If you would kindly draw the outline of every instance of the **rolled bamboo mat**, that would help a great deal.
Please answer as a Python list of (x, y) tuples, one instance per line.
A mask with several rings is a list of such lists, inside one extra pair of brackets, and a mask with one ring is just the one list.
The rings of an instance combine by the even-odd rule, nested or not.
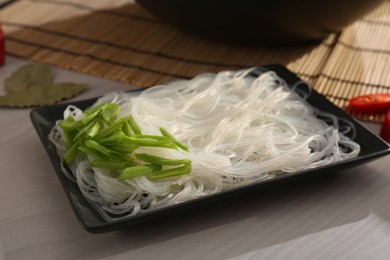
[(334, 46), (331, 54), (325, 64), (314, 87), (321, 93), (327, 96), (331, 101), (359, 119), (379, 122), (384, 120), (385, 115), (366, 115), (355, 113), (348, 105), (348, 98), (358, 95), (376, 93), (390, 93), (390, 1), (386, 1), (384, 4), (363, 18), (347, 27), (343, 30)]
[[(320, 43), (279, 48), (251, 47), (242, 47), (208, 41), (179, 31), (167, 25), (144, 10), (132, 0), (102, 1), (87, 0), (83, 1), (73, 0), (20, 0), (0, 10), (0, 18), (6, 37), (6, 49), (7, 53), (36, 61), (109, 79), (133, 84), (140, 87), (146, 87), (177, 79), (190, 78), (202, 72), (215, 72), (278, 63), (286, 66), (338, 105), (348, 110), (346, 100), (351, 96), (375, 91), (390, 92), (390, 78), (387, 72), (390, 65), (390, 20), (389, 1), (368, 16), (346, 28), (341, 34), (332, 34)], [(380, 121), (383, 117), (370, 117), (364, 116), (365, 120)]]

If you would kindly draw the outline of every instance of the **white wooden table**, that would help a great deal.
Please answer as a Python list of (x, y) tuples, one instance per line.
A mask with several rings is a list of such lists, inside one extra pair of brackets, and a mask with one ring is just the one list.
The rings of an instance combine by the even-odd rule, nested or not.
[[(229, 204), (208, 208), (187, 219), (172, 218), (172, 222), (154, 223), (120, 231), (102, 234), (91, 234), (83, 230), (76, 218), (50, 162), (29, 119), (30, 109), (8, 109), (0, 108), (0, 259), (184, 259), (390, 259), (390, 156), (347, 170), (313, 178), (277, 189), (257, 192), (246, 200), (234, 200)], [(90, 88), (76, 99), (83, 99), (100, 95), (111, 90), (131, 90), (130, 86), (68, 71), (56, 69), (56, 80), (66, 80), (76, 82), (90, 82)], [(6, 65), (0, 68), (0, 83), (18, 67), (27, 62), (16, 58), (7, 57)], [(378, 132), (379, 126), (371, 124), (373, 130)]]

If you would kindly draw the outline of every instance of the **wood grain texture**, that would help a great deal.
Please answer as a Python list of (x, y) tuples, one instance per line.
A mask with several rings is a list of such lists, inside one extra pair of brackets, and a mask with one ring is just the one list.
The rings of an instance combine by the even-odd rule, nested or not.
[[(390, 156), (371, 163), (340, 172), (331, 173), (271, 189), (254, 192), (245, 200), (232, 199), (229, 203), (222, 204), (197, 212), (190, 218), (183, 219), (173, 216), (171, 220), (137, 226), (127, 230), (103, 234), (91, 234), (83, 230), (76, 219), (46, 154), (30, 122), (28, 109), (0, 109), (0, 259), (196, 259), (390, 259)], [(129, 86), (63, 70), (56, 70), (56, 80), (70, 79), (76, 82), (90, 81), (91, 88), (77, 99), (97, 96), (111, 90), (129, 90)], [(26, 62), (18, 59), (7, 57), (6, 64), (0, 71), (1, 82), (15, 68)], [(378, 131), (378, 125), (370, 125), (374, 131)]]

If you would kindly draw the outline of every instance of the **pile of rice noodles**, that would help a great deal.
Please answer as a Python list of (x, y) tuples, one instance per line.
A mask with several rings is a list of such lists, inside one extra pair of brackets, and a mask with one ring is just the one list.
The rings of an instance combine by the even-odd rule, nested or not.
[[(355, 157), (360, 151), (359, 145), (345, 136), (339, 128), (339, 119), (333, 115), (317, 111), (294, 91), (290, 90), (281, 78), (273, 71), (261, 71), (255, 68), (241, 71), (227, 71), (216, 74), (202, 74), (190, 80), (183, 80), (153, 87), (139, 94), (129, 93), (110, 93), (99, 99), (95, 105), (105, 102), (113, 102), (122, 106), (119, 118), (132, 115), (146, 134), (159, 134), (159, 126), (165, 128), (180, 141), (189, 147), (190, 152), (171, 149), (160, 149), (158, 156), (177, 159), (186, 158), (192, 160), (192, 172), (184, 176), (153, 181), (144, 176), (121, 181), (109, 170), (93, 168), (88, 164), (91, 159), (80, 155), (69, 167), (68, 176), (76, 181), (83, 194), (107, 221), (134, 215), (157, 208), (179, 203), (247, 184), (266, 180), (282, 174), (289, 174)], [(50, 137), (57, 147), (59, 153), (62, 157), (66, 150), (65, 142), (61, 127), (55, 126)], [(64, 113), (64, 118), (71, 114), (77, 119), (82, 118), (82, 111), (73, 106), (69, 106)], [(354, 131), (352, 124), (348, 131)], [(253, 77), (255, 71), (259, 76)], [(144, 152), (150, 152), (146, 147)]]

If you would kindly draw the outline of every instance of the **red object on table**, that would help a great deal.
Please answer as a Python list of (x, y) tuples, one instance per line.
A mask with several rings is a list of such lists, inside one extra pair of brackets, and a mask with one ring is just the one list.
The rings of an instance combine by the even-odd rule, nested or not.
[(4, 35), (0, 24), (0, 65), (3, 65), (5, 60), (5, 52)]
[(381, 130), (380, 135), (383, 139), (389, 143), (390, 143), (390, 109), (387, 113), (386, 117)]
[(364, 95), (352, 98), (349, 101), (350, 105), (357, 111), (364, 113), (384, 113), (390, 110), (390, 94), (367, 94), (369, 95)]

